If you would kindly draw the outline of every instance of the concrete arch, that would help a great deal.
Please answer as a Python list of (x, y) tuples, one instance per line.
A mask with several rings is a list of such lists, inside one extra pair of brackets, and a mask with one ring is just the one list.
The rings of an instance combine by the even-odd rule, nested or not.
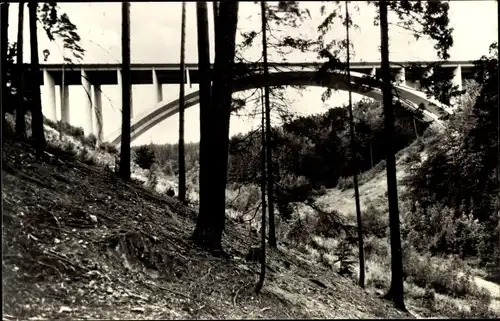
[[(348, 90), (347, 82), (344, 74), (337, 72), (328, 73), (319, 80), (316, 71), (292, 71), (290, 72), (283, 72), (271, 73), (267, 82), (270, 86), (293, 85), (303, 85), (327, 87), (332, 87), (338, 90)], [(428, 99), (425, 94), (405, 86), (395, 86), (394, 93), (404, 107), (417, 110), (421, 104), (426, 108), (422, 110), (424, 119), (440, 127), (444, 127), (444, 123), (439, 119), (442, 114), (452, 114), (451, 110), (445, 105), (432, 99)], [(152, 108), (132, 119), (131, 130), (131, 142), (150, 129), (159, 123), (178, 112), (179, 108), (179, 99), (169, 102), (161, 101)], [(381, 101), (382, 101), (382, 93), (380, 89), (381, 82), (373, 79), (365, 74), (353, 72), (351, 74), (353, 92)], [(264, 75), (259, 74), (245, 77), (235, 80), (234, 88), (234, 92), (260, 87), (265, 84), (265, 80)], [(185, 96), (186, 109), (199, 103), (199, 90)], [(121, 130), (119, 130), (108, 136), (108, 141), (117, 146), (121, 144)]]

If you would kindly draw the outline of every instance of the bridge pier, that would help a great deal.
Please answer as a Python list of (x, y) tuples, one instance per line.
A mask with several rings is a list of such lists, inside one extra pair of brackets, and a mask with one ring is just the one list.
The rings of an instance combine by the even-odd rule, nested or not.
[(103, 123), (102, 106), (101, 89), (101, 85), (99, 84), (94, 84), (93, 87), (93, 101), (95, 117), (96, 121), (95, 124), (94, 133), (96, 133), (98, 144), (101, 144), (103, 141)]
[(158, 79), (158, 75), (156, 71), (153, 67), (152, 72), (153, 94), (154, 96), (154, 104), (155, 104), (163, 100), (162, 90), (162, 86)]
[(192, 84), (190, 80), (190, 72), (188, 67), (186, 65), (185, 69), (186, 75), (186, 82), (190, 89), (191, 87), (192, 89)]
[(396, 77), (396, 83), (399, 85), (406, 86), (406, 72), (404, 67), (403, 67), (398, 70), (398, 73)]
[(61, 85), (60, 88), (60, 92), (61, 112), (61, 121), (70, 124), (70, 116), (69, 95), (69, 86), (67, 85)]
[(373, 67), (370, 72), (370, 76), (373, 77), (377, 76), (376, 75), (376, 69), (377, 68)]
[(91, 83), (85, 70), (81, 68), (81, 83), (83, 87), (85, 96), (83, 109), (84, 113), (83, 118), (83, 127), (85, 135), (93, 134), (93, 130), (92, 107), (92, 100)]
[(463, 87), (462, 80), (462, 69), (460, 63), (454, 70), (453, 75), (452, 84), (458, 86), (458, 90), (462, 91), (462, 85)]
[(48, 109), (46, 115), (47, 118), (54, 121), (57, 121), (56, 108), (55, 82), (53, 77), (48, 70), (44, 69), (43, 70), (43, 78), (44, 86), (46, 87), (48, 98), (47, 97), (48, 103)]

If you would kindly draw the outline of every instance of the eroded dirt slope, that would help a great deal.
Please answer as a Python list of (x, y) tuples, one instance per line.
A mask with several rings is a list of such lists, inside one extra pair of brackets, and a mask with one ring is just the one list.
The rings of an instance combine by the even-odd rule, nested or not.
[(350, 280), (339, 276), (332, 271), (312, 263), (300, 252), (282, 247), (270, 253), (268, 274), (262, 293), (256, 296), (253, 290), (258, 277), (259, 265), (247, 262), (243, 258), (250, 245), (258, 243), (258, 239), (252, 239), (244, 226), (228, 220), (223, 246), (230, 258), (217, 257), (190, 243), (189, 236), (194, 227), (196, 213), (182, 206), (174, 199), (153, 194), (134, 183), (126, 183), (115, 178), (114, 174), (97, 167), (85, 165), (66, 157), (47, 154), (42, 161), (35, 160), (31, 149), (24, 144), (8, 142), (4, 146), (2, 174), (3, 230), (3, 318), (7, 320), (19, 318), (69, 319), (82, 318), (132, 319), (201, 318), (393, 318), (410, 317), (392, 308), (387, 302), (367, 294)]

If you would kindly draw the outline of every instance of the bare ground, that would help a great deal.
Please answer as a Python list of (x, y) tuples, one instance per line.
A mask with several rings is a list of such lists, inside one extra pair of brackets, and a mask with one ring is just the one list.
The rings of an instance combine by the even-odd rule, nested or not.
[(190, 243), (189, 236), (193, 229), (196, 213), (180, 204), (174, 199), (154, 194), (136, 184), (116, 179), (114, 174), (97, 167), (83, 164), (67, 157), (46, 154), (43, 161), (35, 160), (32, 150), (25, 144), (6, 142), (3, 151), (2, 184), (3, 225), (2, 234), (3, 251), (2, 272), (4, 319), (73, 319), (77, 318), (134, 319), (167, 319), (292, 318), (409, 318), (413, 316), (396, 311), (389, 303), (367, 293), (355, 285), (352, 281), (308, 260), (305, 254), (282, 246), (270, 253), (267, 279), (260, 294), (255, 294), (254, 289), (260, 267), (254, 263), (247, 263), (243, 258), (250, 245), (258, 243), (258, 239), (252, 239), (244, 226), (228, 220), (223, 246), (230, 259), (218, 257)]

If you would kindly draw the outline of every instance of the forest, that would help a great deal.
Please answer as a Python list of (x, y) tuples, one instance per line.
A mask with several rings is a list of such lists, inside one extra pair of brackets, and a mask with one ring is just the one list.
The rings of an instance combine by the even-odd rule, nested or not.
[[(456, 317), (498, 318), (500, 311), (500, 153), (499, 53), (498, 40), (490, 45), (488, 54), (474, 58), (474, 75), (460, 88), (452, 83), (453, 73), (443, 67), (454, 44), (448, 1), (366, 1), (377, 12), (373, 22), (380, 27), (380, 69), (363, 86), (352, 80), (350, 30), (357, 27), (348, 10), (360, 10), (355, 2), (324, 2), (320, 9), (321, 20), (315, 37), (293, 36), (312, 15), (305, 4), (297, 1), (257, 2), (260, 22), (254, 31), (241, 29), (241, 2), (196, 2), (196, 35), (199, 84), (200, 142), (185, 144), (186, 48), (186, 2), (182, 2), (180, 33), (179, 143), (132, 146), (131, 9), (141, 4), (121, 3), (121, 141), (118, 147), (65, 121), (42, 114), (40, 52), (46, 60), (51, 52), (38, 46), (37, 28), (41, 28), (50, 41), (61, 41), (68, 55), (63, 58), (70, 67), (84, 60), (85, 53), (77, 27), (55, 2), (19, 2), (17, 40), (8, 39), (9, 2), (1, 2), (2, 167), (4, 238), (3, 285), (11, 294), (20, 289), (23, 294), (5, 299), (8, 320), (23, 317), (133, 318), (137, 312), (154, 318), (243, 317), (261, 318)], [(396, 90), (397, 76), (390, 59), (389, 28), (395, 22), (418, 39), (424, 36), (432, 40), (438, 61), (424, 66), (404, 66), (409, 70), (416, 70), (419, 89), (427, 98), (454, 109), (433, 121), (424, 119), (425, 104), (409, 110)], [(299, 116), (293, 112), (284, 87), (271, 85), (270, 51), (285, 60), (289, 51), (316, 53), (320, 62), (314, 81), (324, 86), (322, 101), (329, 106), (324, 113)], [(231, 119), (246, 111), (261, 124), (247, 133), (230, 136)], [(350, 102), (336, 105), (328, 100), (337, 89), (326, 81), (333, 74), (343, 75)], [(235, 81), (262, 75), (262, 90), (236, 92)], [(382, 101), (365, 98), (353, 104), (352, 92), (379, 90)], [(23, 39), (24, 9), (27, 3), (30, 40)], [(257, 47), (262, 50), (260, 59), (249, 61), (245, 53)], [(345, 30), (345, 37), (339, 40), (328, 38), (332, 29)], [(114, 298), (117, 310), (102, 308)], [(30, 50), (30, 63), (23, 62), (25, 48)], [(300, 92), (305, 86), (290, 86)]]

